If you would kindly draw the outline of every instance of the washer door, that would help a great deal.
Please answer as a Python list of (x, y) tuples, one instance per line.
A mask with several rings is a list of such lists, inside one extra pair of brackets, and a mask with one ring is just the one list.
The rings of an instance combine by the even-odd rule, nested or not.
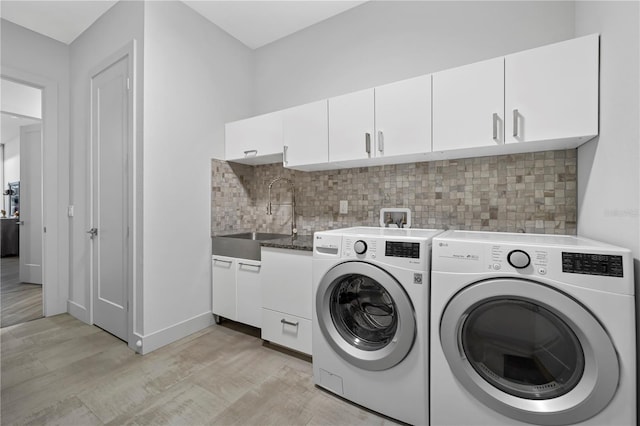
[(557, 425), (578, 423), (595, 415), (605, 407), (615, 394), (619, 379), (619, 362), (612, 341), (598, 320), (579, 303), (566, 294), (538, 282), (519, 279), (493, 279), (473, 284), (455, 295), (445, 308), (440, 325), (440, 339), (445, 356), (455, 377), (475, 397), (489, 407), (514, 419), (540, 425)]
[(353, 365), (366, 370), (378, 371), (390, 368), (402, 361), (410, 351), (415, 339), (416, 323), (413, 305), (400, 283), (386, 271), (369, 263), (354, 261), (339, 264), (329, 270), (320, 283), (316, 295), (316, 319), (325, 338), (338, 355)]

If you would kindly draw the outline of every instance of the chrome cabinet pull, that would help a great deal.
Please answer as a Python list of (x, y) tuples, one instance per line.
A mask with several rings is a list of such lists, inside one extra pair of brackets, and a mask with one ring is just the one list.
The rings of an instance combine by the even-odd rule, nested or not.
[(291, 326), (298, 327), (299, 323), (297, 322), (291, 322), (286, 320), (287, 319), (283, 319), (285, 318), (281, 319), (281, 323), (285, 325), (289, 325)]
[(222, 259), (214, 259), (214, 262), (221, 262), (231, 264), (232, 262), (233, 261)]
[(238, 262), (238, 265), (241, 266), (254, 267), (252, 268), (260, 269), (261, 265), (258, 265), (241, 262)]
[(250, 153), (253, 153), (253, 155), (257, 155), (257, 152), (259, 152), (255, 149), (251, 150), (248, 150), (244, 151), (245, 157), (249, 156)]
[(289, 146), (285, 145), (283, 147), (283, 160), (284, 164), (287, 164), (288, 162), (287, 157), (288, 147)]
[(382, 131), (378, 131), (378, 151), (381, 153), (383, 153), (384, 149), (384, 136)]
[(517, 137), (518, 135), (518, 109), (514, 109), (513, 112), (513, 137)]
[(493, 113), (493, 139), (496, 141), (498, 141), (498, 115), (497, 113)]
[(371, 154), (371, 137), (370, 133), (365, 133), (365, 149), (367, 154)]

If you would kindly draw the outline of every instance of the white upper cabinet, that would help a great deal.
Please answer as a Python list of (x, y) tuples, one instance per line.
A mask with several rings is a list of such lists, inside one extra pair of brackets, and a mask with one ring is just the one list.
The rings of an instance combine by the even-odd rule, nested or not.
[(574, 139), (574, 147), (598, 134), (598, 101), (599, 35), (591, 35), (506, 56), (505, 61), (505, 87), (506, 139), (507, 143), (553, 140)]
[(374, 157), (374, 89), (365, 90), (329, 99), (328, 104), (329, 130), (329, 162), (337, 162), (366, 159)]
[(433, 152), (500, 145), (504, 143), (504, 58), (497, 58), (444, 71), (433, 74)]
[[(324, 100), (291, 108), (283, 111), (283, 162), (285, 167), (294, 168), (302, 168), (316, 164), (325, 164), (329, 161), (328, 116), (328, 107), (327, 100)], [(306, 167), (312, 169), (313, 167)]]
[(266, 164), (282, 161), (283, 140), (282, 117), (282, 110), (271, 113), (225, 124), (225, 160), (249, 164)]
[(375, 88), (375, 124), (376, 128), (375, 139), (375, 157), (394, 157), (406, 155), (423, 154), (431, 151), (431, 75), (425, 75), (419, 77), (401, 81)]

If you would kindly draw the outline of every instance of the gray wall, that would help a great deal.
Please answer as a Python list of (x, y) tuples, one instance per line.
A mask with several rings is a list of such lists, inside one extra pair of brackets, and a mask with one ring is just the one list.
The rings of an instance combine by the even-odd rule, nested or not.
[[(44, 127), (43, 134), (45, 143), (43, 160), (44, 166), (43, 176), (44, 180), (43, 190), (45, 214), (44, 224), (48, 229), (44, 247), (45, 308), (48, 315), (52, 315), (66, 311), (66, 302), (69, 289), (69, 248), (68, 243), (69, 225), (66, 213), (69, 196), (68, 183), (69, 177), (69, 49), (67, 45), (41, 35), (5, 20), (1, 20), (1, 63), (3, 76), (9, 71), (25, 78), (25, 81), (33, 83), (37, 80), (47, 81), (49, 85), (45, 90), (44, 101)], [(55, 100), (47, 97), (47, 90), (57, 90), (57, 104), (51, 104)], [(58, 117), (55, 121), (51, 119), (52, 113)]]
[(270, 44), (255, 51), (255, 85), (254, 114), (263, 113), (423, 74), (429, 73), (571, 38), (574, 36), (574, 2), (514, 1), (510, 2), (392, 1), (372, 1)]
[[(578, 187), (578, 234), (632, 249), (637, 262), (640, 257), (640, 113), (640, 69), (639, 65), (640, 43), (640, 2), (628, 2), (598, 1), (594, 2), (578, 2), (576, 6), (576, 34), (580, 35), (597, 32), (601, 34), (600, 45), (600, 128), (598, 137), (579, 148)], [(636, 274), (636, 281), (640, 284), (640, 274)]]
[[(144, 335), (150, 335), (189, 320), (211, 321), (210, 204), (211, 158), (224, 156), (224, 123), (249, 115), (251, 75), (251, 50), (180, 2), (150, 2), (145, 5), (144, 173)], [(145, 340), (145, 352), (149, 348)]]

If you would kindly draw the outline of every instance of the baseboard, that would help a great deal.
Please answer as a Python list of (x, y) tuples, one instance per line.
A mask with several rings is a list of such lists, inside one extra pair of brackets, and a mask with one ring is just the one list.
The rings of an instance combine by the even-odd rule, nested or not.
[(67, 311), (70, 315), (79, 320), (90, 325), (89, 314), (88, 310), (84, 307), (70, 300), (67, 300)]
[(206, 312), (171, 326), (144, 336), (140, 336), (136, 334), (136, 336), (141, 342), (141, 346), (136, 347), (137, 352), (143, 355), (147, 354), (161, 347), (169, 344), (210, 326), (214, 324), (213, 316), (211, 312)]

